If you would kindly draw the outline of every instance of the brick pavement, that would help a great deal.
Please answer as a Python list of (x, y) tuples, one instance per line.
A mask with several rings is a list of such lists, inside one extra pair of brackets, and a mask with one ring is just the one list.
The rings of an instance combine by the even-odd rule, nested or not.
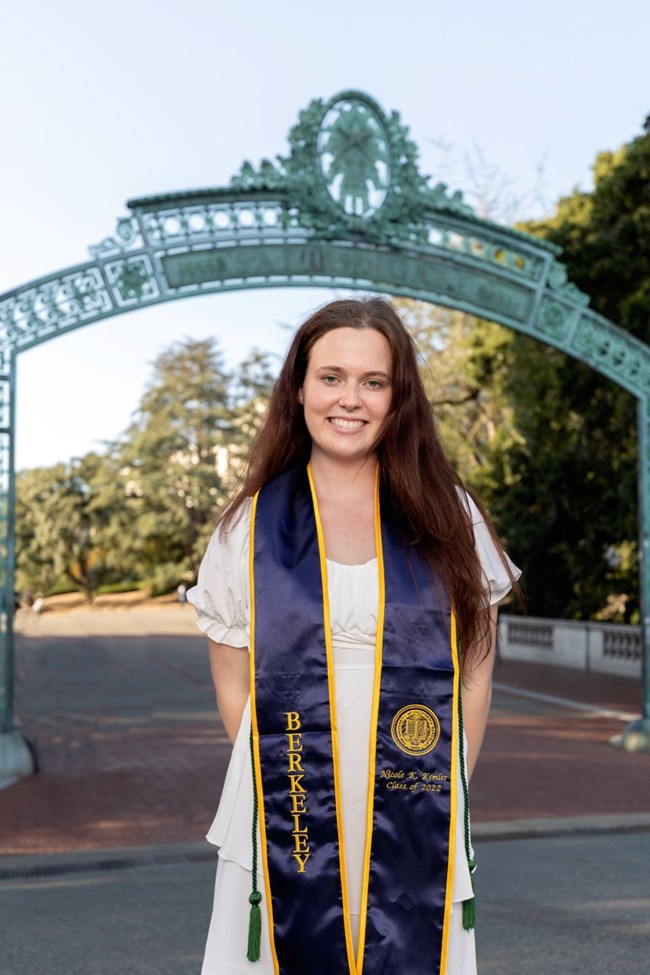
[[(202, 840), (217, 804), (230, 747), (216, 714), (204, 639), (199, 635), (46, 636), (43, 618), (39, 635), (18, 638), (16, 711), (20, 729), (36, 744), (40, 773), (0, 791), (0, 851), (4, 853), (36, 853)], [(129, 624), (117, 613), (104, 620), (103, 626), (121, 631)], [(145, 620), (137, 620), (134, 629), (156, 629)]]
[[(22, 731), (35, 741), (41, 772), (0, 792), (0, 853), (43, 853), (196, 841), (203, 837), (216, 808), (230, 749), (216, 714), (204, 639), (194, 634), (191, 609), (167, 605), (164, 610), (78, 611), (27, 622), (17, 644), (17, 712)], [(650, 756), (626, 754), (611, 747), (608, 739), (622, 730), (622, 721), (595, 713), (574, 711), (497, 692), (481, 761), (472, 786), (473, 815), (476, 822), (650, 811)], [(504, 663), (497, 668), (496, 681), (618, 710), (638, 711), (640, 697), (638, 682), (524, 664)]]
[[(609, 740), (622, 732), (625, 722), (602, 714), (532, 702), (496, 691), (481, 758), (472, 783), (472, 809), (475, 822), (501, 820), (619, 814), (650, 813), (650, 755), (630, 754), (612, 747)], [(639, 713), (641, 698), (640, 681), (533, 664), (506, 662), (496, 666), (495, 682), (552, 696), (579, 701), (613, 711)]]

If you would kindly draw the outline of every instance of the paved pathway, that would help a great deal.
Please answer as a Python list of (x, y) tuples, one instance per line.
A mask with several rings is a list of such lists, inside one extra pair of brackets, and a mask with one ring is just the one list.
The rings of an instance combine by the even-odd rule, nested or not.
[[(195, 632), (192, 608), (168, 605), (156, 609), (80, 610), (25, 619), (17, 644), (17, 714), (21, 727), (35, 744), (41, 772), (0, 792), (0, 852), (33, 853), (194, 841), (203, 838), (217, 804), (229, 754), (228, 742), (216, 714), (205, 643)], [(484, 750), (471, 791), (477, 835), (491, 824), (522, 823), (524, 832), (533, 820), (596, 816), (602, 824), (610, 817), (650, 817), (650, 756), (626, 754), (608, 744), (624, 723), (607, 714), (570, 708), (497, 690)], [(496, 685), (575, 700), (614, 712), (638, 711), (640, 692), (636, 681), (523, 664), (503, 663), (497, 667)]]
[[(609, 740), (620, 734), (630, 713), (639, 714), (641, 697), (639, 681), (528, 664), (510, 662), (499, 665), (495, 675), (496, 689), (484, 748), (472, 785), (474, 815), (477, 822), (541, 818), (650, 814), (650, 755), (630, 754), (612, 747)], [(578, 707), (558, 706), (539, 699), (537, 695), (575, 701), (601, 710), (588, 711)], [(529, 698), (513, 692), (530, 690), (535, 696)], [(611, 711), (625, 714), (624, 720), (613, 717)]]
[[(0, 975), (198, 975), (207, 925), (214, 874), (214, 851), (202, 840), (217, 804), (230, 749), (216, 714), (204, 639), (195, 635), (192, 610), (170, 604), (154, 609), (76, 611), (23, 619), (17, 659), (17, 711), (22, 730), (35, 742), (41, 772), (0, 792), (0, 915), (5, 920)], [(504, 663), (497, 668), (494, 704), (483, 755), (472, 788), (478, 867), (480, 975), (646, 975), (650, 904), (646, 868), (650, 835), (650, 755), (627, 755), (609, 744), (624, 726), (619, 714), (638, 712), (640, 692), (637, 682), (524, 664)], [(576, 701), (582, 707), (566, 706), (548, 698)]]
[[(36, 746), (40, 773), (0, 791), (0, 852), (28, 853), (201, 840), (216, 806), (229, 753), (229, 744), (217, 717), (203, 637), (194, 635), (191, 610), (178, 607), (174, 610), (178, 635), (169, 635), (169, 621), (152, 611), (138, 610), (100, 614), (90, 622), (113, 631), (111, 636), (59, 635), (60, 628), (88, 630), (92, 625), (70, 612), (69, 619), (39, 619), (40, 633), (19, 637), (17, 651), (17, 716), (22, 730)], [(45, 626), (58, 634), (46, 635)]]
[[(183, 848), (172, 846), (123, 850), (116, 853), (62, 854), (56, 856), (0, 860), (0, 913), (3, 923), (0, 975), (198, 975), (210, 916), (215, 864), (206, 860), (205, 844)], [(646, 869), (650, 854), (650, 832), (625, 833), (477, 842), (477, 947), (480, 975), (649, 975), (648, 948), (650, 941), (650, 900)], [(249, 971), (242, 942), (242, 974)]]

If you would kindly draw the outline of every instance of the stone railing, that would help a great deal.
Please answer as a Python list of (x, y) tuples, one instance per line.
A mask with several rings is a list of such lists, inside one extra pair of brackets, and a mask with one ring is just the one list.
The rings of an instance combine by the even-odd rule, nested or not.
[(499, 651), (502, 658), (535, 662), (540, 662), (589, 671), (639, 678), (641, 674), (641, 632), (638, 626), (524, 617), (501, 614), (499, 618)]

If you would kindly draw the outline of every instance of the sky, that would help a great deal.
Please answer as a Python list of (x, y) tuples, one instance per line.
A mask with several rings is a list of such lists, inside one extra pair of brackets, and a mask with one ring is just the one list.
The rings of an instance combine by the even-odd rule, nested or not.
[[(649, 6), (636, 0), (546, 0), (545, 4), (476, 0), (453, 4), (442, 0), (333, 0), (322, 6), (284, 0), (247, 2), (138, 0), (22, 0), (5, 11), (0, 72), (0, 124), (3, 138), (1, 194), (0, 293), (87, 258), (87, 248), (112, 234), (129, 198), (228, 183), (246, 158), (254, 162), (286, 152), (286, 135), (309, 100), (354, 87), (369, 93), (388, 112), (398, 110), (420, 150), (420, 170), (470, 194), (472, 183), (464, 160), (481, 156), (520, 204), (519, 216), (540, 216), (576, 187), (589, 189), (594, 155), (638, 136), (650, 109)], [(17, 469), (67, 461), (118, 437), (136, 408), (157, 354), (179, 339), (217, 336), (229, 364), (236, 365), (253, 345), (282, 353), (294, 326), (333, 294), (330, 290), (273, 289), (187, 299), (128, 314), (62, 336), (18, 356)]]

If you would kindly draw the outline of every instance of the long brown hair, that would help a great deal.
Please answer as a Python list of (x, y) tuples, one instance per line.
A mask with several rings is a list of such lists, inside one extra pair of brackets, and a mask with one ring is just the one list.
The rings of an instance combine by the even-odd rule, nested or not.
[[(304, 382), (311, 348), (326, 333), (336, 328), (374, 329), (387, 339), (392, 353), (391, 405), (374, 446), (379, 458), (382, 492), (394, 501), (391, 507), (398, 528), (406, 544), (415, 545), (427, 561), (438, 571), (455, 612), (463, 664), (480, 660), (482, 646), (488, 652), (489, 614), (482, 572), (460, 478), (445, 455), (418, 368), (416, 345), (390, 303), (380, 297), (334, 300), (312, 314), (296, 332), (271, 397), (264, 423), (252, 448), (244, 479), (221, 523), (226, 531), (246, 498), (252, 497), (266, 482), (298, 462), (309, 462), (311, 443), (298, 393)], [(515, 583), (502, 547), (483, 507), (477, 502), (510, 579)]]

